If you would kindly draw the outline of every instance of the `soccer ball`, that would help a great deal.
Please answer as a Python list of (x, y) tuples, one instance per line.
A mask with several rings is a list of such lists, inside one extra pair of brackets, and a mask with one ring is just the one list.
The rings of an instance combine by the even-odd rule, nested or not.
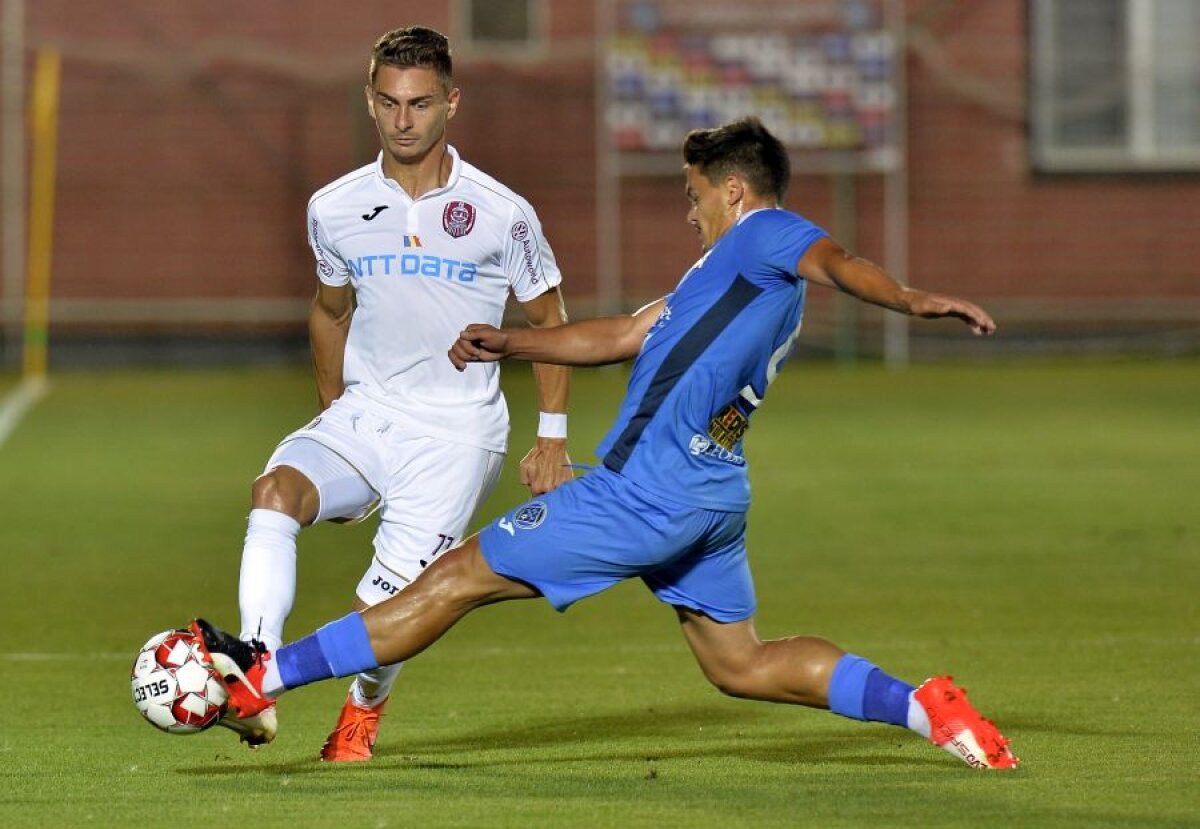
[(211, 662), (197, 641), (196, 635), (188, 629), (172, 629), (157, 634), (143, 645), (132, 667), (131, 680), (134, 704), (145, 719), (160, 730), (174, 734), (188, 734), (200, 732), (216, 724), (224, 713), (228, 694), (220, 682)]

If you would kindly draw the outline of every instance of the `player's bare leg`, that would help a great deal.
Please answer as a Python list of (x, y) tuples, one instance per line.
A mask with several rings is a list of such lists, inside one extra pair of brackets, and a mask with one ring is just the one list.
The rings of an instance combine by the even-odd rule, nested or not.
[(684, 635), (706, 677), (722, 692), (735, 697), (827, 708), (830, 681), (835, 667), (845, 652), (827, 640), (806, 636), (764, 641), (758, 637), (753, 619), (732, 623), (718, 622), (703, 614), (686, 608), (676, 608)]
[(414, 582), (391, 598), (368, 609), (361, 614), (376, 658), (380, 664), (390, 664), (408, 659), (430, 646), (471, 610), (485, 605), (508, 600), (536, 598), (541, 594), (528, 585), (497, 575), (482, 557), (477, 534), (468, 539), (460, 546), (441, 555)]
[(976, 768), (1002, 769), (1015, 768), (1018, 761), (1009, 748), (1007, 739), (966, 700), (965, 690), (954, 685), (950, 677), (933, 677), (916, 689), (883, 673), (878, 667), (821, 638), (801, 636), (765, 641), (758, 638), (752, 619), (724, 624), (691, 609), (676, 608), (683, 632), (706, 677), (724, 693), (737, 697), (825, 708), (852, 719), (885, 722), (909, 728)]
[(378, 666), (405, 661), (435, 642), (466, 614), (477, 607), (506, 600), (534, 598), (540, 595), (533, 587), (495, 574), (482, 556), (476, 536), (441, 556), (406, 589), (361, 613), (351, 613), (308, 636), (272, 652), (262, 651), (200, 619), (193, 621), (194, 631), (200, 636), (211, 659), (229, 667), (218, 667), (230, 698), (230, 714), (246, 719), (275, 704), (275, 698), (285, 691), (335, 676), (350, 676)]

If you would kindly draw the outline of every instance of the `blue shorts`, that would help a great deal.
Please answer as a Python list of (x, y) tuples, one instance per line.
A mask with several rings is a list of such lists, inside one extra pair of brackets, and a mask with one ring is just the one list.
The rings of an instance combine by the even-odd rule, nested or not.
[(746, 513), (714, 511), (680, 504), (648, 493), (617, 474), (601, 467), (507, 513), (480, 531), (482, 555), (497, 574), (532, 585), (561, 612), (575, 602), (631, 577), (640, 577), (661, 601), (699, 611), (720, 622), (736, 622), (752, 617), (756, 608), (756, 598), (745, 549)]

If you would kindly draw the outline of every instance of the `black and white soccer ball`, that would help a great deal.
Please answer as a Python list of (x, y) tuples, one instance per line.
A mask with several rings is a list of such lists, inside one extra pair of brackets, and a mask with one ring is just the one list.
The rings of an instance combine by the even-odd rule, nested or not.
[(187, 629), (171, 629), (157, 634), (143, 645), (132, 667), (131, 684), (134, 704), (145, 719), (157, 728), (170, 734), (191, 734), (205, 730), (216, 724), (224, 714), (228, 696), (211, 662), (192, 631)]

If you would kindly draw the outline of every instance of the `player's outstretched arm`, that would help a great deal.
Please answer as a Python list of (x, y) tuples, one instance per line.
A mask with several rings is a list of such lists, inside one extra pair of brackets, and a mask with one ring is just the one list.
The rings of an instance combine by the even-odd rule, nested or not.
[(630, 315), (612, 316), (569, 323), (558, 327), (521, 329), (513, 328), (498, 329), (490, 325), (473, 324), (465, 328), (448, 352), (449, 359), (460, 372), (473, 362), (493, 362), (509, 358), (560, 365), (583, 366), (605, 365), (630, 359), (638, 353), (647, 332), (661, 313), (665, 301), (660, 299)]
[(848, 252), (831, 239), (824, 238), (813, 244), (799, 261), (796, 274), (810, 281), (840, 290), (861, 300), (902, 313), (929, 318), (952, 317), (960, 319), (977, 335), (991, 335), (997, 327), (989, 314), (976, 304), (954, 296), (928, 292), (903, 286), (877, 265)]
[[(534, 362), (532, 368), (537, 389), (538, 412), (547, 415), (546, 432), (553, 426), (561, 426), (563, 433), (546, 434), (540, 422), (535, 445), (528, 451), (519, 464), (520, 481), (529, 488), (532, 496), (538, 496), (556, 488), (574, 476), (567, 450), (565, 427), (569, 391), (570, 369), (565, 366)], [(560, 289), (555, 287), (530, 300), (520, 304), (533, 328), (554, 328), (568, 323), (565, 306)], [(558, 414), (561, 424), (553, 424), (548, 421)]]

